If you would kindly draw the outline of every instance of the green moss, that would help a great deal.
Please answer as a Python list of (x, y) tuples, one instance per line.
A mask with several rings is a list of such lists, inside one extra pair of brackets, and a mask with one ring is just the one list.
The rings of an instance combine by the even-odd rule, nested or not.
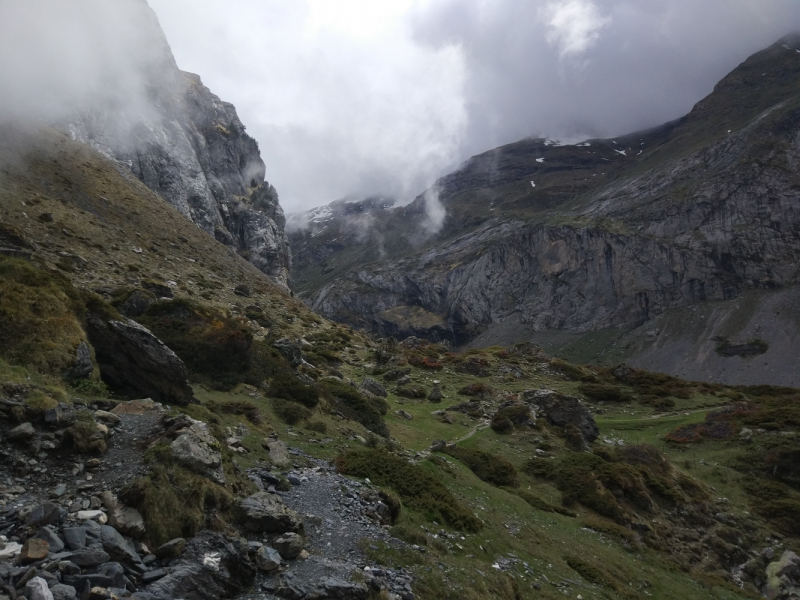
[(430, 520), (438, 520), (458, 529), (468, 531), (478, 531), (481, 527), (481, 521), (474, 516), (469, 509), (458, 501), (433, 473), (421, 466), (412, 464), (401, 458), (382, 449), (367, 449), (363, 450), (352, 450), (340, 455), (336, 459), (336, 465), (339, 472), (352, 476), (368, 478), (374, 483), (394, 491), (399, 497), (404, 505), (420, 512)]
[(133, 482), (120, 492), (120, 499), (140, 511), (146, 524), (146, 539), (154, 548), (176, 537), (191, 538), (203, 528), (218, 530), (226, 529), (227, 521), (235, 516), (235, 505), (233, 496), (224, 488), (174, 463), (168, 451), (161, 448), (147, 453), (151, 463), (150, 474)]
[(81, 324), (83, 301), (82, 297), (65, 276), (40, 269), (27, 261), (0, 256), (0, 356), (11, 363), (23, 366), (38, 372), (57, 376), (73, 364), (77, 347), (86, 337)]

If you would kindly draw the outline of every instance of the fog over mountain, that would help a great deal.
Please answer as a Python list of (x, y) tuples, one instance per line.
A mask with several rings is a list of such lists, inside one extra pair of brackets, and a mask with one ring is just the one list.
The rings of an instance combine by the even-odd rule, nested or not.
[[(224, 3), (208, 0), (150, 0), (181, 69), (199, 73), (210, 87), (237, 107), (243, 121), (261, 146), (269, 180), (274, 183), (288, 212), (311, 207), (345, 195), (391, 194), (407, 202), (470, 155), (525, 137), (541, 135), (561, 139), (616, 135), (679, 117), (709, 91), (717, 80), (747, 56), (791, 30), (800, 29), (800, 13), (794, 0), (545, 0), (523, 3), (506, 0), (399, 0), (380, 2), (353, 0), (234, 0)], [(146, 68), (164, 40), (141, 40), (141, 0), (61, 3), (45, 0), (0, 4), (0, 87), (5, 115), (55, 114), (74, 107), (85, 97), (115, 91), (109, 102), (135, 102), (144, 92), (135, 74)]]

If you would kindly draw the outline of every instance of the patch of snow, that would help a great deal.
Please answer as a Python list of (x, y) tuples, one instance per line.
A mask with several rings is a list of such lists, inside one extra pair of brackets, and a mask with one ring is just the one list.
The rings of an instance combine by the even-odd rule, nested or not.
[(535, 188), (536, 186), (534, 181), (531, 181), (532, 188), (533, 187)]
[(590, 147), (591, 145), (591, 144), (587, 142), (583, 142), (576, 145), (578, 147)]
[(203, 565), (210, 568), (215, 571), (218, 571), (219, 569), (221, 558), (220, 553), (209, 553), (204, 555), (203, 561)]
[(547, 147), (548, 146), (560, 147), (569, 145), (558, 140), (554, 140), (547, 138), (544, 143)]
[(534, 160), (538, 163), (544, 163), (545, 159), (543, 158), (538, 158)]
[(615, 152), (623, 156), (626, 156), (626, 150), (618, 150), (614, 149), (614, 153)]

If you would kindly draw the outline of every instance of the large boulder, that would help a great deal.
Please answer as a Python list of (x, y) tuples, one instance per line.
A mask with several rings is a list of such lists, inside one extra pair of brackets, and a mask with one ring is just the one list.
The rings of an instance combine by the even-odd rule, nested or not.
[(285, 533), (289, 532), (302, 533), (303, 529), (302, 520), (296, 512), (284, 504), (279, 496), (266, 492), (258, 492), (239, 502), (243, 513), (243, 525), (249, 531), (259, 533)]
[(560, 427), (565, 427), (573, 424), (581, 434), (586, 442), (592, 442), (599, 436), (599, 429), (592, 415), (579, 399), (552, 391), (553, 390), (526, 390), (523, 394), (523, 398), (535, 409), (537, 414), (541, 414), (553, 425)]
[(368, 392), (376, 396), (385, 397), (388, 395), (385, 387), (378, 382), (374, 379), (366, 376), (363, 380), (360, 386), (361, 390)]
[(767, 599), (772, 600), (779, 598), (791, 598), (795, 597), (792, 593), (797, 592), (800, 585), (800, 557), (792, 551), (786, 550), (778, 561), (773, 562), (768, 565), (766, 569), (767, 582), (762, 589), (762, 593)]
[(108, 554), (112, 561), (120, 563), (128, 574), (140, 575), (147, 570), (140, 556), (135, 550), (115, 528), (106, 525), (102, 525), (100, 531), (101, 542), (104, 551)]
[(158, 401), (184, 405), (193, 400), (193, 393), (188, 383), (188, 371), (182, 360), (146, 328), (131, 320), (106, 320), (96, 313), (90, 313), (87, 317), (87, 332), (94, 347), (103, 380), (118, 391), (137, 397), (148, 396)]
[(249, 557), (247, 544), (238, 539), (228, 538), (218, 533), (204, 530), (189, 541), (183, 554), (170, 562), (168, 575), (145, 587), (144, 591), (158, 598), (187, 598), (207, 600), (236, 597), (252, 586), (257, 568)]
[(303, 354), (299, 346), (293, 342), (288, 338), (282, 338), (271, 344), (285, 357), (292, 367), (300, 366), (304, 361)]
[(206, 423), (182, 416), (188, 426), (178, 431), (178, 436), (170, 443), (170, 448), (175, 459), (185, 467), (221, 485), (225, 484), (225, 478), (222, 466), (222, 458), (218, 442), (210, 432)]

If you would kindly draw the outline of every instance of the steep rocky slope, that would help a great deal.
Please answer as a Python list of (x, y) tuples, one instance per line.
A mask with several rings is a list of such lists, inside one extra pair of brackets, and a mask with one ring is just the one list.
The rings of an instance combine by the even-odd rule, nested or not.
[(141, 21), (149, 24), (149, 29), (138, 33), (154, 58), (141, 64), (137, 74), (147, 91), (144, 97), (128, 103), (99, 98), (68, 122), (58, 124), (76, 139), (89, 144), (103, 153), (127, 166), (138, 178), (206, 232), (235, 250), (279, 284), (288, 289), (291, 258), (284, 230), (285, 219), (275, 189), (265, 181), (265, 166), (260, 156), (257, 142), (246, 133), (233, 105), (222, 101), (203, 85), (199, 76), (179, 70), (155, 16), (144, 0), (134, 3), (144, 15)]
[[(609, 140), (592, 140), (576, 145), (561, 145), (550, 140), (524, 140), (470, 159), (460, 170), (438, 181), (435, 191), (448, 213), (438, 234), (419, 238), (429, 211), (430, 192), (383, 220), (384, 258), (374, 258), (374, 241), (368, 240), (358, 250), (350, 247), (338, 265), (335, 253), (326, 260), (339, 268), (324, 276), (311, 277), (302, 290), (310, 305), (323, 315), (401, 337), (412, 334), (462, 345), (484, 332), (505, 331), (502, 342), (521, 341), (525, 327), (534, 339), (544, 332), (583, 333), (611, 328), (630, 330), (673, 308), (735, 298), (747, 290), (787, 288), (797, 284), (800, 136), (800, 36), (789, 36), (741, 64), (684, 118), (655, 129)], [(747, 342), (743, 329), (729, 334), (733, 345)], [(648, 364), (651, 368), (670, 368), (667, 363)]]

